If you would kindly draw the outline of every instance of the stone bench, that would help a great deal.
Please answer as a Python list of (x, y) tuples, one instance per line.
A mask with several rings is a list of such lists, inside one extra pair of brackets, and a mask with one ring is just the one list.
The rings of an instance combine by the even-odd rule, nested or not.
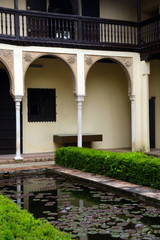
[[(53, 135), (53, 140), (54, 142), (59, 144), (63, 146), (77, 146), (77, 134), (60, 134), (56, 135)], [(91, 147), (91, 142), (95, 142), (104, 140), (103, 139), (103, 138), (102, 134), (83, 134), (82, 137), (82, 142), (84, 147)]]

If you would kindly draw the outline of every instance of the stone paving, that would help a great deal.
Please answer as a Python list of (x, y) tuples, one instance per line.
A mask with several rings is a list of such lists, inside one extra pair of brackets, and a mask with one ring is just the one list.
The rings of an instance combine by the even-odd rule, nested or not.
[(156, 157), (160, 157), (160, 149), (150, 149), (150, 152), (146, 154), (151, 155)]
[(40, 171), (47, 171), (45, 170), (49, 167), (53, 167), (55, 163), (54, 160), (53, 161), (37, 162), (19, 163), (5, 164), (1, 164), (0, 167), (0, 175), (4, 176), (2, 175), (6, 174), (8, 175), (11, 174), (22, 174), (27, 172)]
[[(22, 162), (20, 163), (37, 162), (54, 161), (54, 152), (49, 152), (45, 153), (38, 153), (22, 154), (23, 160), (18, 161), (14, 159), (15, 155), (0, 155), (0, 165), (3, 164), (9, 164), (13, 163), (16, 164)], [(114, 149), (101, 149), (106, 151), (121, 152), (131, 152), (131, 149), (129, 148), (118, 148)], [(152, 150), (148, 153), (146, 154), (151, 155), (158, 157), (160, 157), (160, 149), (150, 149)]]
[(14, 159), (15, 155), (0, 155), (0, 165), (3, 164), (3, 165), (6, 164), (14, 164), (23, 163), (23, 164), (27, 162), (27, 163), (32, 162), (41, 162), (50, 161), (54, 161), (54, 153), (52, 152), (49, 152), (45, 153), (36, 153), (26, 154), (22, 154), (23, 160), (16, 160)]

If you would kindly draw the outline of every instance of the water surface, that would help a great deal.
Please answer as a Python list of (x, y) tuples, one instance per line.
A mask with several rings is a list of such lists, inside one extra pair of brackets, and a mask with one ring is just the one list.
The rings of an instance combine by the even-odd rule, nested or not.
[(53, 175), (46, 176), (44, 175), (36, 175), (32, 176), (28, 176), (0, 179), (0, 192), (11, 199), (18, 204), (18, 206), (28, 210), (29, 212), (33, 213), (36, 218), (45, 218), (58, 229), (72, 233), (72, 238), (80, 240), (107, 240), (130, 239), (134, 240), (151, 239), (160, 239), (160, 209), (137, 200), (129, 199), (123, 196), (119, 196), (113, 192), (101, 191), (92, 186), (72, 180), (67, 180), (66, 178)]

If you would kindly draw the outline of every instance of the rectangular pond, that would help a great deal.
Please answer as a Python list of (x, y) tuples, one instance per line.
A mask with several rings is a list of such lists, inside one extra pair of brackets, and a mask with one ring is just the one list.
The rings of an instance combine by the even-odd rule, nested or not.
[(156, 208), (155, 206), (142, 202), (118, 195), (112, 192), (102, 191), (93, 186), (87, 184), (73, 179), (69, 179), (56, 175), (29, 175), (27, 176), (15, 176), (11, 178), (6, 178), (0, 179), (0, 192), (4, 195), (10, 198), (21, 207), (28, 210), (30, 212), (37, 218), (45, 218), (58, 229), (68, 232), (71, 232), (73, 239), (84, 240), (109, 240), (130, 239), (134, 240), (151, 239), (160, 239), (160, 208)]

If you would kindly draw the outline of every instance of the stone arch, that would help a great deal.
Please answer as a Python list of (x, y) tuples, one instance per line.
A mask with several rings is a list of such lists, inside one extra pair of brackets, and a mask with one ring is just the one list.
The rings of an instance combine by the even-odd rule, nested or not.
[[(134, 147), (132, 139), (133, 126), (132, 122), (133, 118), (131, 112), (132, 106), (132, 102), (135, 102), (131, 99), (131, 95), (133, 98), (133, 74), (132, 63), (133, 59), (131, 57), (103, 56), (98, 56), (84, 55), (84, 59), (85, 81), (87, 86), (87, 79), (88, 81), (88, 92), (86, 95), (86, 106), (84, 106), (84, 110), (88, 107), (90, 111), (85, 110), (84, 115), (92, 123), (91, 127), (86, 124), (87, 128), (94, 129), (104, 135), (102, 146), (101, 143), (94, 143), (93, 147), (102, 148), (126, 148)], [(120, 79), (124, 80), (123, 82), (125, 85), (124, 91), (125, 95), (120, 91), (116, 84), (111, 84), (111, 81), (106, 81), (104, 80), (108, 73), (104, 66), (95, 68), (94, 64), (97, 62), (104, 59), (110, 60), (118, 64), (122, 74)], [(97, 80), (98, 76), (96, 74), (96, 70), (97, 72), (101, 69), (105, 70), (105, 74), (101, 75), (99, 83)], [(114, 83), (116, 82), (118, 75), (113, 73), (114, 65), (112, 69), (109, 74), (113, 75)], [(95, 69), (89, 77), (88, 74), (93, 65)], [(106, 86), (112, 87), (107, 89), (103, 87), (103, 83), (105, 82)], [(111, 102), (113, 103), (111, 105), (109, 101), (111, 99), (115, 99)], [(123, 116), (121, 109), (125, 109), (123, 111), (124, 115)], [(93, 86), (91, 83), (93, 77)], [(127, 77), (128, 83), (127, 85), (126, 77)], [(117, 102), (118, 98), (121, 101)], [(121, 84), (120, 80), (118, 84)], [(110, 112), (112, 114), (107, 114)], [(112, 89), (112, 92), (109, 90)], [(103, 79), (104, 81), (100, 81)], [(108, 82), (110, 83), (107, 85)]]
[(108, 59), (113, 61), (117, 63), (122, 67), (126, 74), (128, 82), (128, 95), (130, 98), (133, 94), (134, 96), (133, 89), (133, 59), (130, 57), (126, 57), (108, 56), (95, 56), (85, 55), (85, 60), (84, 58), (85, 66), (85, 84), (86, 82), (87, 76), (89, 71), (93, 65), (97, 62), (102, 59)]
[(10, 93), (13, 98), (15, 94), (15, 89), (14, 74), (14, 61), (13, 52), (12, 50), (8, 50), (2, 49), (4, 50), (0, 50), (0, 60), (3, 64), (4, 65), (8, 75), (10, 83)]
[(24, 88), (25, 90), (25, 76), (28, 68), (31, 64), (34, 61), (39, 58), (43, 56), (53, 56), (57, 57), (65, 62), (68, 66), (71, 71), (73, 80), (73, 92), (75, 95), (78, 91), (77, 74), (77, 62), (76, 55), (72, 54), (68, 54), (54, 53), (48, 53), (28, 52), (23, 52), (23, 74)]

